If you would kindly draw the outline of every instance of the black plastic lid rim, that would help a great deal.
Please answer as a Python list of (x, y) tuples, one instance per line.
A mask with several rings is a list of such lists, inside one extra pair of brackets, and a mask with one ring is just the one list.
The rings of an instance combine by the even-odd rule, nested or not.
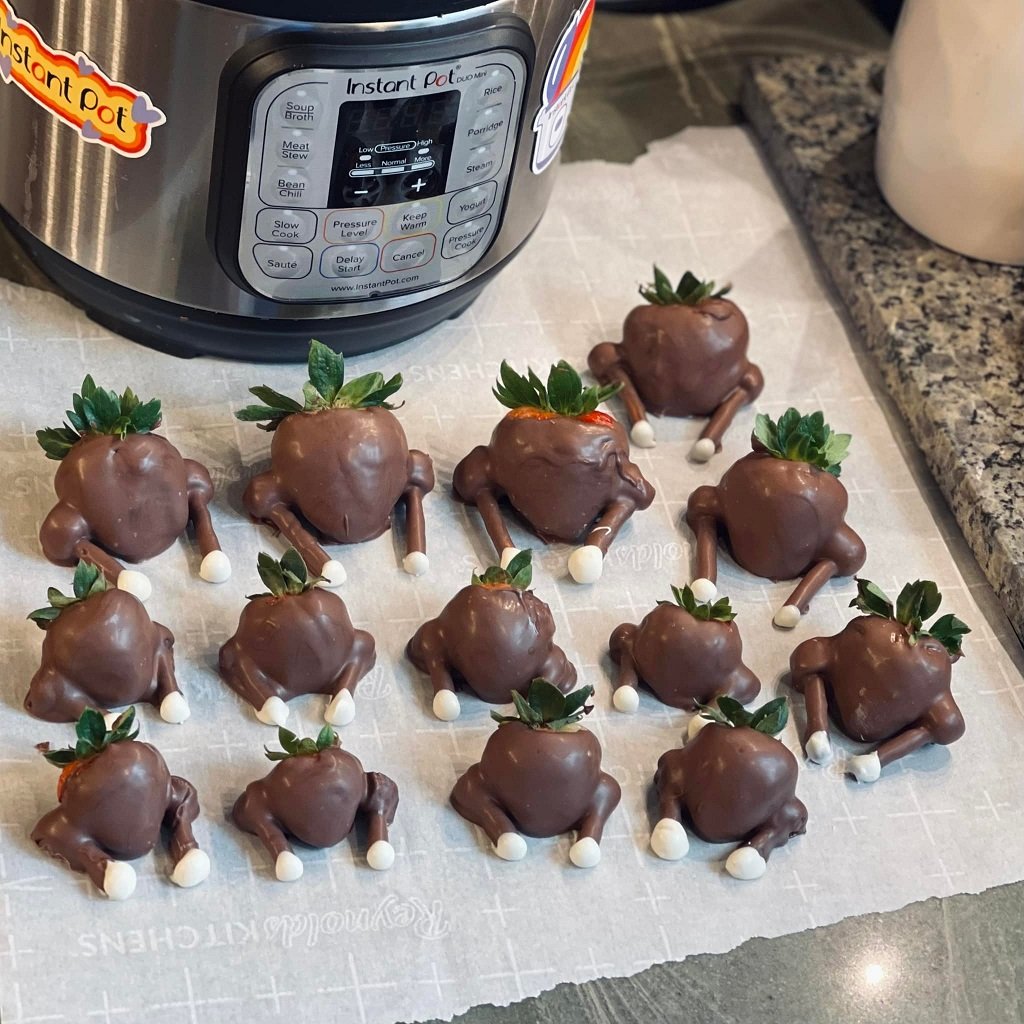
[(273, 18), (288, 22), (303, 21), (331, 24), (344, 24), (405, 21), (432, 18), (488, 6), (494, 0), (370, 0), (357, 3), (352, 0), (192, 0), (192, 2), (264, 18)]

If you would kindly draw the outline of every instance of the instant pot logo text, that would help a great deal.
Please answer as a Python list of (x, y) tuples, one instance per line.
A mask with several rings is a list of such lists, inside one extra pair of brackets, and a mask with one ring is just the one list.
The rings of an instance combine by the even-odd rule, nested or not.
[(105, 146), (127, 157), (141, 157), (149, 150), (152, 129), (164, 123), (166, 115), (154, 106), (146, 94), (110, 79), (81, 52), (73, 54), (51, 49), (32, 25), (18, 19), (8, 0), (0, 0), (0, 84), (13, 84), (61, 121), (78, 131), (84, 141)]
[(542, 104), (534, 120), (533, 129), (536, 136), (532, 165), (535, 174), (540, 174), (555, 160), (564, 139), (572, 104), (593, 19), (595, 0), (588, 0), (573, 14), (556, 47), (544, 81)]
[(350, 79), (347, 85), (347, 95), (352, 96), (376, 96), (408, 94), (430, 89), (439, 89), (466, 84), (485, 77), (487, 73), (486, 69), (474, 68), (464, 72), (460, 64), (444, 69), (433, 69), (421, 74), (415, 73), (394, 77), (379, 76), (375, 79)]

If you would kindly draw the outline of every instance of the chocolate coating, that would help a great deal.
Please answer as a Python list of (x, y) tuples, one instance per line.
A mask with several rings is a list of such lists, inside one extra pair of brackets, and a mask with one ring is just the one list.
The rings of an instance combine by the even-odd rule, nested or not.
[(450, 673), (453, 681), (465, 685), (482, 700), (495, 704), (508, 703), (513, 689), (525, 694), (534, 678), (542, 677), (565, 692), (571, 691), (576, 679), (576, 670), (553, 640), (555, 625), (549, 607), (531, 591), (522, 591), (507, 585), (471, 585), (463, 588), (449, 601), (438, 617), (423, 624), (408, 644), (407, 655), (420, 671), (435, 674), (439, 668)]
[(752, 701), (760, 691), (760, 680), (742, 661), (742, 640), (735, 621), (698, 620), (683, 608), (666, 602), (658, 605), (644, 617), (639, 626), (627, 623), (616, 628), (610, 639), (611, 658), (621, 669), (620, 685), (632, 685), (632, 674), (647, 685), (664, 704), (687, 710), (695, 710), (696, 704), (709, 705), (717, 696), (728, 695), (743, 703)]
[(37, 717), (52, 722), (76, 722), (85, 708), (107, 710), (145, 701), (157, 706), (168, 693), (177, 691), (173, 660), (173, 636), (168, 628), (151, 620), (142, 603), (129, 593), (115, 589), (109, 589), (65, 608), (46, 628), (42, 646), (41, 664), (31, 681), (24, 708)]

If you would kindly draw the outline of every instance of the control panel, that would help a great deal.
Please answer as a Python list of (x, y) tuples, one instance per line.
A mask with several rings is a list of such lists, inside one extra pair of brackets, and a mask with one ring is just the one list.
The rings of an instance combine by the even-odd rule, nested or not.
[(498, 231), (512, 166), (527, 76), (525, 59), (514, 50), (500, 49), (433, 63), (381, 69), (304, 68), (274, 76), (259, 91), (253, 108), (238, 248), (240, 272), (255, 291), (278, 302), (351, 301), (426, 289), (461, 278), (483, 257)]

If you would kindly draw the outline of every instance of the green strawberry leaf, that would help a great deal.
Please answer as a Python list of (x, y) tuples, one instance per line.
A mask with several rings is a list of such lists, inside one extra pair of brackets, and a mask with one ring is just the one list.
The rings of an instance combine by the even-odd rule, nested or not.
[(834, 433), (820, 411), (803, 417), (795, 408), (790, 408), (775, 422), (764, 413), (756, 415), (753, 435), (768, 453), (777, 458), (793, 461), (805, 462), (838, 477), (840, 473), (840, 463), (848, 454), (851, 435)]
[(477, 586), (498, 585), (507, 585), (519, 590), (528, 590), (532, 582), (532, 549), (525, 549), (515, 556), (510, 562), (507, 568), (503, 569), (499, 566), (489, 566), (482, 575), (472, 574), (472, 584)]

